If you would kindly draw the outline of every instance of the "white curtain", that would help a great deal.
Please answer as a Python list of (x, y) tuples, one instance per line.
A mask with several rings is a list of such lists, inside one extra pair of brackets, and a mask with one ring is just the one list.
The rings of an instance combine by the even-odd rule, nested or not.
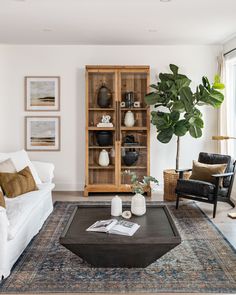
[[(225, 84), (225, 88), (224, 92), (225, 98), (219, 110), (219, 124), (218, 128), (219, 132), (219, 135), (228, 136), (236, 136), (236, 119), (235, 121), (236, 113), (236, 55), (236, 51), (235, 51), (225, 56), (223, 54), (218, 58), (219, 72), (220, 73), (222, 82)], [(218, 146), (220, 154), (228, 154), (235, 157), (236, 144), (236, 140), (224, 140), (220, 141)]]

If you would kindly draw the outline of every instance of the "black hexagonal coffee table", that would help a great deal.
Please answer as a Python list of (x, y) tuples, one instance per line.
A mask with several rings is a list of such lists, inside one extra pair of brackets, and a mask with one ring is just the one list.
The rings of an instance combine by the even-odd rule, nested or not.
[[(145, 215), (140, 217), (132, 216), (131, 221), (137, 223), (141, 226), (136, 233), (131, 237), (111, 234), (91, 232), (87, 232), (86, 229), (95, 222), (99, 220), (111, 219), (110, 210), (110, 206), (86, 205), (78, 205), (74, 211), (60, 238), (60, 243), (72, 252), (80, 257), (95, 267), (113, 267), (142, 268), (146, 267), (158, 259), (163, 255), (181, 243), (181, 238), (178, 232), (167, 207), (163, 205), (153, 205), (147, 206), (147, 211)], [(123, 210), (129, 210), (129, 207), (123, 207)]]

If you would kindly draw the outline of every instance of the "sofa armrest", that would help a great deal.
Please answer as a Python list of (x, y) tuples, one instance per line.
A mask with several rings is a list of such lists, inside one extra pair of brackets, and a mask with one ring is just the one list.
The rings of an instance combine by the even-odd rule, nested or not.
[(8, 217), (7, 219), (6, 209), (2, 207), (0, 207), (0, 282), (2, 278), (2, 277), (6, 277), (9, 273), (8, 264), (7, 245), (8, 232), (9, 222)]
[(53, 164), (51, 163), (42, 162), (38, 161), (32, 161), (32, 163), (34, 166), (39, 176), (39, 177), (43, 183), (51, 183), (54, 176), (54, 168), (55, 168)]

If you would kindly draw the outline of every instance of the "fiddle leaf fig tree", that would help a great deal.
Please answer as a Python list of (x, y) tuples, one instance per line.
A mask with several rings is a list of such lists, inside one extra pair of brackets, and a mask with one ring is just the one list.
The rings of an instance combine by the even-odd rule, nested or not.
[(219, 76), (215, 76), (214, 83), (211, 85), (207, 77), (202, 77), (202, 83), (196, 87), (195, 93), (190, 87), (191, 80), (185, 75), (179, 73), (179, 68), (173, 64), (169, 65), (171, 73), (160, 73), (158, 82), (149, 86), (154, 90), (145, 96), (145, 100), (148, 105), (154, 105), (155, 110), (151, 112), (151, 123), (156, 126), (157, 132), (157, 139), (163, 143), (167, 143), (171, 140), (173, 136), (177, 137), (176, 171), (179, 167), (179, 159), (180, 137), (181, 137), (188, 133), (194, 138), (198, 138), (202, 136), (202, 131), (204, 124), (201, 111), (199, 110), (199, 106), (208, 105), (218, 109), (224, 100), (224, 95), (219, 91), (224, 89), (224, 84), (221, 83)]

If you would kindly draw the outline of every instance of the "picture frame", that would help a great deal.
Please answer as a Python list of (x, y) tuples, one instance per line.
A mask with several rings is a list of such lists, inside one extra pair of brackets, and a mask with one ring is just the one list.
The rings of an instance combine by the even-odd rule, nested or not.
[(60, 76), (25, 76), (25, 111), (60, 111)]
[(25, 116), (25, 149), (28, 151), (60, 151), (60, 133), (61, 123), (60, 116)]

